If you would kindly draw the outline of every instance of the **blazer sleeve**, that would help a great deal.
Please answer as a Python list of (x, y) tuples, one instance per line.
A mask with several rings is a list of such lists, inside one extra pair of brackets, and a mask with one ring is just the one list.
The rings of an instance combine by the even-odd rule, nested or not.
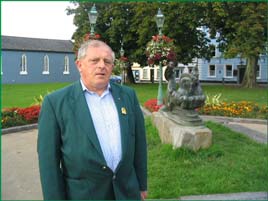
[(147, 150), (146, 135), (144, 121), (144, 117), (142, 112), (136, 95), (134, 91), (134, 96), (135, 116), (135, 133), (136, 137), (135, 152), (134, 167), (135, 165), (136, 172), (140, 187), (140, 191), (146, 191), (147, 189)]
[(65, 186), (62, 171), (60, 166), (61, 158), (61, 139), (60, 134), (61, 136), (59, 125), (57, 121), (55, 112), (48, 95), (44, 100), (42, 105), (41, 110), (39, 117), (38, 128), (38, 136), (37, 147), (39, 163), (39, 167), (41, 183), (44, 199), (45, 200), (66, 200)]

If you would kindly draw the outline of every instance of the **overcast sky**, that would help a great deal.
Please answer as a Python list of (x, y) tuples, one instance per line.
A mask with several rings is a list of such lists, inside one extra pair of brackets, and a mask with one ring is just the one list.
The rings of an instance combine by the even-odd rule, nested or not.
[(56, 2), (51, 1), (41, 2), (28, 1), (23, 2), (15, 1), (11, 2), (5, 1), (1, 1), (1, 29), (2, 35), (15, 36), (36, 38), (57, 39), (70, 40), (76, 28), (73, 24), (73, 19), (74, 15), (67, 15), (65, 10), (69, 5), (72, 9), (75, 6), (67, 1), (60, 2), (56, 1)]

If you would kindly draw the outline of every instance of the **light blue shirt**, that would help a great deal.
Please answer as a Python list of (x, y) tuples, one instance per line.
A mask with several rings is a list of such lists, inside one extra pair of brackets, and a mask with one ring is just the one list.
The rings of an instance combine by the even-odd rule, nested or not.
[(110, 84), (101, 96), (94, 92), (88, 90), (81, 80), (80, 80), (84, 93), (86, 100), (95, 128), (100, 145), (105, 159), (108, 167), (114, 172), (121, 159), (122, 155), (121, 139), (121, 135), (119, 119), (117, 109), (110, 91)]

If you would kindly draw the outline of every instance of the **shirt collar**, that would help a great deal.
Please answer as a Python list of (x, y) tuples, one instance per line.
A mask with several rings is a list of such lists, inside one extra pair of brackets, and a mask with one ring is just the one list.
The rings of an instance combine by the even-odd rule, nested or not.
[[(80, 81), (82, 88), (83, 92), (85, 92), (85, 91), (91, 94), (96, 94), (96, 93), (88, 89), (87, 88), (83, 82), (81, 78)], [(103, 93), (102, 96), (110, 92), (111, 90), (111, 86), (109, 82), (107, 86), (107, 87)]]

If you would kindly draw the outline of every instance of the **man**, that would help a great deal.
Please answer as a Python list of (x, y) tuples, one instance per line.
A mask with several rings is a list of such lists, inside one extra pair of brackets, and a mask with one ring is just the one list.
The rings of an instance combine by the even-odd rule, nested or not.
[(102, 41), (95, 40), (91, 40), (83, 43), (78, 52), (78, 57), (76, 64), (81, 77), (79, 81), (70, 86), (64, 88), (49, 95), (44, 99), (39, 119), (38, 148), (39, 164), (41, 181), (44, 199), (55, 200), (114, 200), (120, 199), (124, 200), (129, 199), (134, 200), (145, 199), (147, 195), (147, 158), (144, 119), (136, 96), (134, 90), (127, 87), (108, 82), (114, 66), (115, 55), (110, 47)]

